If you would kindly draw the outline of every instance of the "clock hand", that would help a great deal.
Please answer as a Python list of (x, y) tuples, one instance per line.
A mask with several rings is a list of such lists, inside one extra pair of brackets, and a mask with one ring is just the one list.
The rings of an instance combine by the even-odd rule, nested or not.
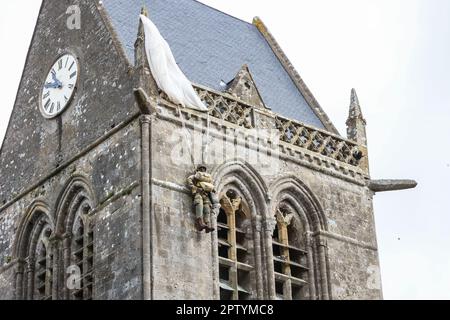
[(54, 80), (54, 85), (56, 85), (52, 88), (62, 88), (62, 82), (57, 79), (56, 77), (56, 73), (53, 68), (51, 71), (53, 82)]
[(43, 86), (47, 89), (50, 88), (58, 88), (58, 83), (54, 82), (55, 83), (47, 83)]

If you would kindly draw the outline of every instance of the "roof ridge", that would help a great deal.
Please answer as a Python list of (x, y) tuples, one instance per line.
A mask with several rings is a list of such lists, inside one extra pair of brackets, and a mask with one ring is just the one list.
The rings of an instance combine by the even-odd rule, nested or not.
[(328, 131), (340, 135), (338, 131), (318, 102), (289, 59), (281, 47), (262, 20), (258, 16), (254, 16), (253, 23), (267, 42), (274, 53), (300, 92), (311, 109), (316, 115)]
[(200, 4), (213, 10), (230, 17), (241, 22), (243, 22), (249, 25), (250, 26), (254, 26), (252, 23), (239, 18), (214, 7), (213, 7), (198, 0), (192, 0), (192, 1)]

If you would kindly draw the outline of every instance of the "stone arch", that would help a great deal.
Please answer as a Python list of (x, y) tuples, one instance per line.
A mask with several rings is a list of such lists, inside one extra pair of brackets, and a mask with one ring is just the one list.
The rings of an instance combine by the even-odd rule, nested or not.
[(297, 211), (300, 215), (303, 210), (304, 215), (300, 218), (306, 219), (309, 225), (310, 231), (315, 232), (322, 230), (328, 230), (327, 221), (326, 217), (320, 203), (311, 190), (295, 175), (287, 175), (279, 178), (273, 182), (269, 189), (269, 193), (272, 198), (272, 205), (270, 209), (273, 214), (279, 202), (284, 201), (288, 201), (290, 204), (298, 209), (304, 209)]
[(305, 231), (304, 238), (308, 255), (307, 261), (309, 269), (308, 275), (309, 283), (309, 295), (311, 299), (319, 298), (324, 299), (329, 299), (329, 284), (328, 280), (329, 266), (326, 250), (326, 245), (321, 236), (321, 231), (327, 231), (327, 220), (323, 210), (318, 200), (310, 189), (295, 175), (287, 175), (279, 178), (273, 182), (269, 189), (272, 199), (270, 212), (275, 215), (277, 209), (284, 204), (293, 209), (294, 213), (301, 222)]
[[(270, 277), (270, 273), (266, 269), (265, 255), (267, 242), (265, 234), (266, 232), (268, 205), (268, 190), (265, 181), (251, 165), (242, 161), (230, 161), (218, 167), (212, 172), (219, 194), (223, 194), (227, 190), (232, 189), (241, 195), (242, 199), (248, 206), (247, 210), (249, 211), (248, 229), (251, 234), (251, 243), (254, 262), (254, 272), (255, 297), (259, 299), (267, 298), (268, 277)], [(217, 246), (217, 233), (213, 233), (212, 238), (213, 244), (213, 260), (218, 264), (212, 268), (217, 273), (212, 277), (218, 280), (219, 266), (219, 261), (214, 259), (217, 257), (217, 251), (214, 251)], [(219, 288), (216, 285), (214, 296), (218, 297)]]
[[(36, 250), (39, 245), (43, 232), (46, 236), (45, 243), (46, 250), (53, 250), (48, 240), (54, 236), (54, 221), (51, 215), (49, 206), (42, 200), (37, 199), (31, 204), (25, 213), (19, 225), (13, 248), (13, 256), (17, 258), (17, 266), (15, 278), (15, 296), (17, 300), (28, 299), (33, 299), (35, 292), (35, 270)], [(45, 295), (50, 295), (52, 289), (51, 284), (47, 284), (45, 289)]]
[(96, 205), (96, 200), (95, 195), (88, 179), (81, 175), (73, 175), (66, 183), (62, 190), (63, 190), (58, 199), (55, 210), (56, 214), (56, 222), (55, 229), (56, 233), (62, 235), (70, 229), (74, 222), (76, 207), (85, 204), (89, 205), (92, 210)]
[(29, 248), (28, 246), (32, 237), (33, 230), (38, 224), (42, 224), (46, 222), (54, 229), (54, 222), (53, 218), (50, 214), (50, 208), (47, 203), (42, 200), (36, 200), (27, 208), (25, 215), (21, 219), (16, 236), (13, 248), (13, 257), (20, 259), (26, 259)]
[[(86, 274), (93, 266), (93, 219), (87, 214), (95, 208), (97, 203), (94, 192), (88, 179), (80, 174), (72, 176), (65, 184), (59, 197), (55, 207), (56, 217), (55, 232), (58, 236), (58, 254), (55, 260), (54, 270), (58, 270), (57, 282), (60, 284), (55, 290), (55, 295), (62, 296), (63, 299), (69, 299), (77, 297), (85, 298), (86, 294), (92, 299), (92, 282), (90, 282), (90, 288), (88, 293), (84, 288), (78, 291), (71, 291), (66, 285), (68, 275), (66, 270), (74, 270), (73, 267), (76, 263), (80, 269), (83, 287), (85, 279), (93, 277), (92, 273)], [(81, 235), (74, 233), (74, 228), (79, 225), (83, 226)], [(73, 253), (80, 252), (81, 256), (74, 261)], [(77, 262), (82, 263), (79, 267)], [(88, 266), (86, 261), (90, 261)], [(75, 247), (76, 241), (78, 246)], [(78, 243), (81, 243), (81, 247)]]
[(217, 168), (212, 172), (213, 178), (217, 185), (217, 190), (219, 193), (223, 191), (226, 186), (233, 186), (242, 193), (249, 206), (252, 215), (257, 215), (264, 216), (267, 211), (267, 198), (268, 190), (266, 184), (262, 178), (252, 166), (246, 163), (239, 161), (235, 161), (231, 162), (225, 163)]

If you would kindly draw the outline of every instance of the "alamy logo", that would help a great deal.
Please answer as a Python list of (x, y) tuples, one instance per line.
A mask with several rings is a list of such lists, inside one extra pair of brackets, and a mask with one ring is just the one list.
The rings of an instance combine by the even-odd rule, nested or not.
[(77, 30), (81, 29), (81, 11), (78, 5), (72, 5), (67, 8), (66, 13), (70, 15), (67, 19), (67, 27), (70, 31), (75, 29)]
[(375, 265), (372, 265), (367, 268), (367, 272), (369, 275), (368, 279), (367, 280), (367, 287), (370, 289), (381, 289), (380, 272), (379, 267)]
[(257, 167), (261, 175), (270, 175), (277, 174), (279, 170), (279, 151), (278, 146), (280, 139), (280, 132), (275, 129), (227, 129), (227, 134), (223, 137), (206, 128), (202, 128), (191, 130), (184, 127), (172, 131), (168, 138), (169, 152), (172, 164), (177, 166), (202, 164), (211, 166), (218, 165), (234, 160), (240, 160)]
[(66, 273), (70, 274), (67, 280), (66, 284), (68, 289), (71, 290), (76, 289), (80, 289), (81, 287), (81, 269), (76, 265), (72, 265), (67, 268), (67, 269)]

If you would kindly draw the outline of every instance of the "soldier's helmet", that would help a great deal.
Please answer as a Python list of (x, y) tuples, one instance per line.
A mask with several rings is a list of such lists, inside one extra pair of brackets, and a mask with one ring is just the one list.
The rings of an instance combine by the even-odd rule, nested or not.
[(205, 165), (198, 165), (196, 169), (196, 171), (202, 171), (202, 168), (206, 173), (207, 169)]

